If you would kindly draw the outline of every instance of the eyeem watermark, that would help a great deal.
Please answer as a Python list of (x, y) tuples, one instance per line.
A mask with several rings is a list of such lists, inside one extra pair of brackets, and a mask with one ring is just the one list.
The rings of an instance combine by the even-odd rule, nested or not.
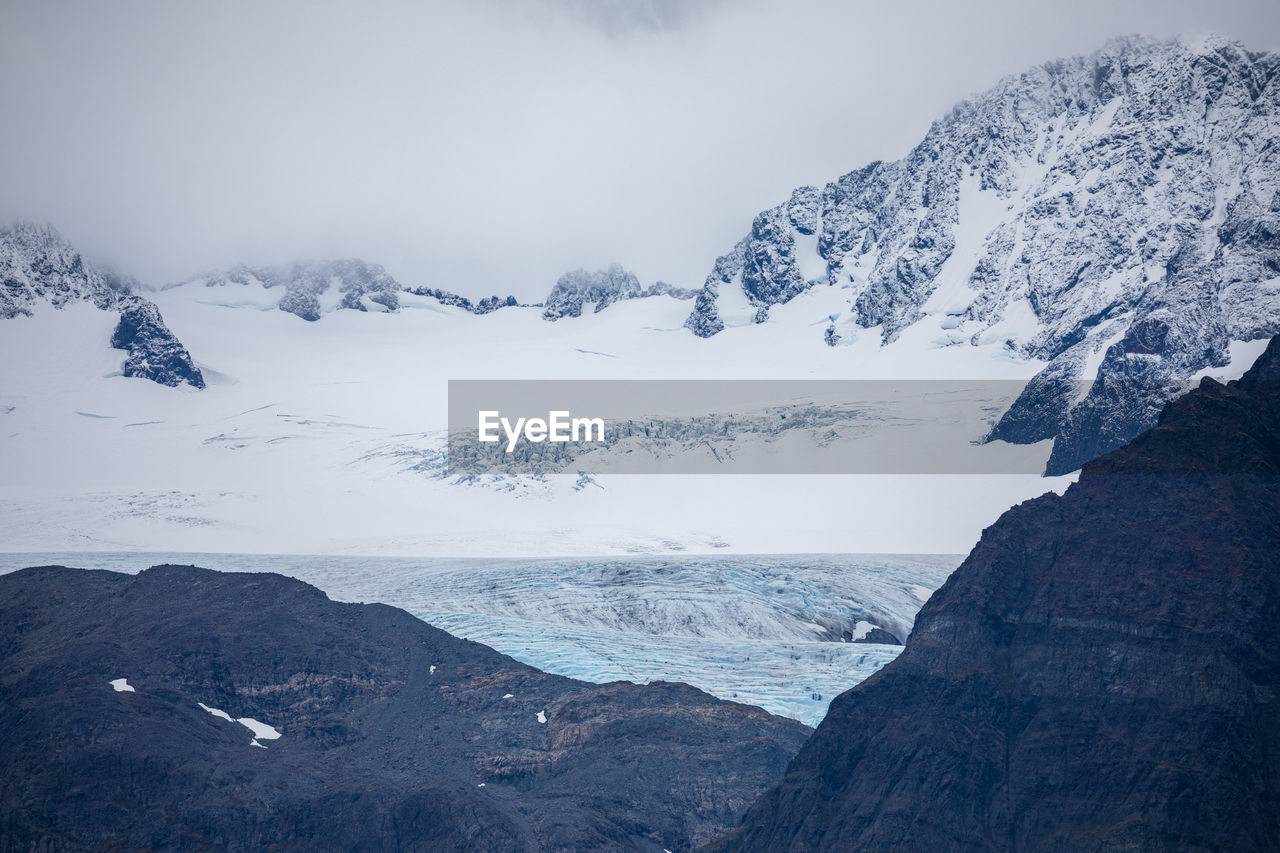
[(484, 443), (496, 443), (501, 441), (499, 427), (506, 438), (506, 453), (512, 454), (521, 439), (535, 443), (546, 441), (556, 443), (605, 442), (605, 424), (603, 418), (573, 417), (568, 410), (550, 410), (546, 419), (535, 417), (530, 418), (520, 417), (513, 422), (496, 410), (483, 410), (478, 412), (477, 440)]
[(1042, 474), (1052, 446), (1041, 426), (1061, 399), (1078, 400), (1091, 391), (1088, 384), (1029, 385), (1023, 380), (451, 380), (448, 384), (448, 427), (445, 471), (450, 477), (669, 474)]

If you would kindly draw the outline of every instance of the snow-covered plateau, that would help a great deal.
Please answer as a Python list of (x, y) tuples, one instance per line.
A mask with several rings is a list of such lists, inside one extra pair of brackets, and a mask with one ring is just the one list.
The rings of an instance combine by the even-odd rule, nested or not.
[[(600, 476), (585, 485), (572, 475), (466, 484), (442, 475), (447, 380), (459, 378), (744, 378), (951, 377), (1030, 378), (1039, 363), (1008, 357), (1001, 348), (920, 349), (907, 339), (886, 347), (868, 338), (856, 359), (805, 333), (834, 291), (815, 291), (776, 309), (774, 323), (699, 340), (680, 326), (689, 303), (666, 296), (622, 302), (601, 313), (546, 323), (537, 308), (510, 307), (484, 316), (405, 294), (397, 314), (337, 310), (316, 324), (254, 302), (263, 291), (188, 286), (154, 294), (165, 321), (196, 355), (207, 388), (169, 387), (120, 374), (120, 352), (107, 346), (116, 317), (84, 302), (4, 320), (0, 356), (7, 367), (0, 391), (0, 465), (0, 538), (6, 550), (152, 550), (453, 556), (607, 554), (670, 552), (962, 552), (1008, 505), (1066, 483), (1029, 474), (920, 476)], [(992, 424), (979, 418), (957, 442), (956, 453), (997, 454), (1000, 446), (973, 445)]]

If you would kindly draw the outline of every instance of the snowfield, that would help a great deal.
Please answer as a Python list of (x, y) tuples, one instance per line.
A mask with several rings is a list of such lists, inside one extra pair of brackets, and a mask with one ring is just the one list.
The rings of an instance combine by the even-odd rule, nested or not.
[[(981, 530), (1009, 505), (1069, 482), (1028, 475), (870, 476), (600, 476), (588, 485), (569, 475), (464, 486), (441, 476), (449, 378), (1026, 379), (1039, 368), (997, 347), (922, 348), (908, 340), (882, 348), (874, 334), (848, 346), (829, 348), (812, 331), (842, 298), (835, 288), (819, 287), (774, 310), (772, 322), (699, 340), (680, 325), (689, 303), (665, 296), (621, 302), (600, 313), (546, 323), (537, 308), (506, 308), (483, 317), (405, 293), (399, 313), (332, 311), (314, 323), (268, 306), (271, 297), (250, 286), (185, 285), (154, 294), (168, 325), (190, 347), (209, 385), (202, 391), (120, 376), (121, 353), (106, 346), (115, 316), (81, 303), (4, 321), (0, 355), (8, 366), (0, 390), (0, 540), (6, 550), (143, 550), (463, 556), (593, 555), (638, 553), (953, 552), (969, 548)], [(991, 424), (980, 420), (954, 452), (1027, 454), (1027, 447), (973, 444)]]

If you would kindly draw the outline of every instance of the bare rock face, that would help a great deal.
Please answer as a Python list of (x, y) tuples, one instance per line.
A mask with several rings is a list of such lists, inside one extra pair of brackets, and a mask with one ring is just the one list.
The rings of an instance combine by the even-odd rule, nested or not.
[(590, 684), (543, 673), (476, 643), (460, 640), (388, 605), (338, 604), (307, 584), (272, 574), (225, 574), (189, 567), (159, 566), (135, 576), (55, 567), (32, 568), (0, 578), (0, 850), (125, 849), (228, 850), (608, 850), (633, 851), (688, 850), (728, 830), (765, 787), (777, 780), (810, 731), (806, 727), (752, 707), (721, 701), (684, 684)]
[[(1280, 333), (1280, 154), (1273, 143), (1280, 128), (1280, 54), (1256, 52), (1217, 36), (1195, 41), (1114, 40), (1093, 55), (1055, 61), (1012, 77), (956, 107), (900, 162), (877, 162), (847, 174), (821, 188), (800, 187), (788, 201), (755, 217), (749, 234), (716, 262), (685, 326), (704, 338), (745, 319), (726, 317), (720, 299), (726, 288), (740, 288), (752, 311), (787, 301), (819, 283), (847, 290), (848, 308), (835, 322), (841, 334), (865, 328), (889, 343), (914, 324), (927, 322), (936, 342), (948, 346), (994, 344), (1049, 363), (992, 436), (1024, 444), (1055, 438), (1048, 474), (1067, 473), (1154, 425), (1160, 409), (1196, 372), (1228, 363), (1229, 345)], [(1055, 393), (1059, 381), (1095, 380), (1083, 398)], [(1150, 350), (1134, 345), (1154, 325), (1165, 330)], [(809, 281), (800, 271), (815, 266), (827, 274)]]
[(710, 849), (718, 851), (964, 850), (1143, 851), (1280, 849), (1280, 565), (1280, 337), (1241, 380), (1225, 386), (1210, 380), (1164, 409), (1157, 426), (1123, 448), (1086, 465), (1078, 481), (1061, 497), (1051, 493), (1013, 508), (987, 531), (967, 559), (921, 611), (901, 657), (838, 698), (781, 783), (754, 805), (738, 829)]
[(198, 389), (206, 387), (203, 376), (187, 351), (166, 326), (156, 304), (133, 295), (119, 299), (120, 319), (111, 339), (112, 348), (128, 350), (128, 356), (122, 366), (123, 375), (142, 377), (166, 385), (175, 387), (185, 383)]

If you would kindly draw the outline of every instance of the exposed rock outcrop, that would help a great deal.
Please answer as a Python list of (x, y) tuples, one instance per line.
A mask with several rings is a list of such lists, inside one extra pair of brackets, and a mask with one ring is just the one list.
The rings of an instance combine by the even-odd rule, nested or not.
[(110, 346), (128, 351), (128, 356), (121, 367), (125, 376), (146, 378), (161, 384), (175, 387), (185, 383), (198, 389), (205, 387), (204, 378), (187, 351), (166, 326), (157, 306), (149, 301), (136, 296), (127, 296), (119, 299), (120, 320), (113, 333)]

